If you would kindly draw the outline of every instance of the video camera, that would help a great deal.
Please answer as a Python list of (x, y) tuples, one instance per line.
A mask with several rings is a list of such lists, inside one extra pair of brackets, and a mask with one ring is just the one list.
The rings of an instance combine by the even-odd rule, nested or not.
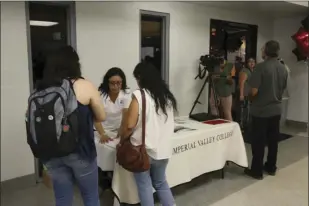
[(205, 67), (205, 68), (208, 72), (213, 73), (214, 71), (216, 66), (218, 66), (224, 62), (224, 58), (220, 56), (220, 57), (213, 55), (204, 55), (200, 57), (200, 64)]
[[(200, 78), (198, 79), (203, 79), (206, 75), (206, 77), (203, 84), (201, 89), (197, 97), (189, 114), (190, 118), (201, 122), (204, 121), (211, 119), (218, 118), (217, 116), (215, 117), (209, 113), (202, 113), (192, 114), (195, 107), (198, 102), (200, 105), (199, 99), (204, 89), (207, 82), (210, 84), (211, 88), (214, 88), (214, 84), (212, 78), (211, 79), (212, 76), (215, 72), (216, 67), (220, 67), (220, 64), (224, 63), (224, 59), (223, 55), (217, 55), (210, 54), (206, 55), (202, 55), (200, 58), (199, 67), (199, 72), (195, 79)], [(218, 101), (215, 89), (213, 89), (213, 93), (217, 112), (219, 115), (219, 111), (217, 103)], [(200, 68), (203, 66), (205, 68)]]

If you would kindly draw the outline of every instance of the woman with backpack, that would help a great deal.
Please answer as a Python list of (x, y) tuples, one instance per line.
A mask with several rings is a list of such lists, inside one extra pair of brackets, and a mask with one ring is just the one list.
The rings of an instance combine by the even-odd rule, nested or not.
[(128, 116), (125, 130), (121, 140), (121, 142), (130, 137), (131, 144), (137, 146), (142, 145), (143, 133), (143, 121), (145, 128), (145, 147), (150, 160), (150, 169), (143, 172), (134, 172), (134, 177), (137, 185), (141, 206), (154, 206), (153, 192), (153, 188), (155, 189), (162, 205), (171, 206), (175, 205), (175, 201), (172, 194), (166, 179), (166, 169), (168, 161), (172, 154), (171, 139), (174, 133), (174, 113), (177, 109), (177, 104), (175, 98), (168, 88), (166, 84), (162, 79), (160, 73), (151, 63), (145, 62), (138, 64), (135, 68), (133, 74), (138, 84), (140, 89), (133, 92), (132, 99), (128, 112)]
[(78, 54), (71, 46), (66, 46), (56, 50), (50, 55), (47, 60), (44, 71), (43, 79), (37, 83), (35, 90), (31, 95), (29, 99), (26, 120), (28, 142), (35, 156), (41, 160), (46, 167), (51, 178), (56, 202), (56, 206), (69, 206), (73, 205), (74, 186), (76, 182), (81, 192), (83, 200), (85, 206), (100, 206), (98, 190), (98, 175), (94, 137), (93, 126), (94, 121), (101, 122), (105, 119), (105, 111), (97, 88), (89, 81), (82, 78)]

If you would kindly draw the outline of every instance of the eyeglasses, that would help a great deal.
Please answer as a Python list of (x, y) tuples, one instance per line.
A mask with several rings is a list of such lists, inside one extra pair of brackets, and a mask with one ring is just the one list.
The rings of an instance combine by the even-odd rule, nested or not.
[(122, 85), (122, 81), (110, 81), (109, 84), (111, 86), (121, 86)]

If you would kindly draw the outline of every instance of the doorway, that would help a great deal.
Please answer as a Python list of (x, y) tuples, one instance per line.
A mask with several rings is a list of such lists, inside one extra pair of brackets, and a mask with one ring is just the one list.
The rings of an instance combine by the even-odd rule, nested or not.
[[(245, 62), (250, 58), (256, 59), (257, 51), (257, 45), (258, 25), (253, 25), (240, 23), (220, 20), (212, 19), (210, 21), (210, 46), (209, 53), (214, 55), (219, 54), (223, 55), (227, 61), (234, 64), (235, 72), (233, 88), (233, 102), (232, 115), (234, 120), (240, 119), (236, 116), (238, 116), (240, 105), (239, 107), (238, 83), (238, 79), (239, 73), (245, 65)], [(210, 113), (210, 106), (208, 110)], [(209, 93), (209, 100), (210, 98), (210, 92)], [(208, 90), (210, 91), (210, 85)]]
[[(76, 50), (75, 10), (75, 4), (71, 2), (41, 2), (26, 2), (26, 14), (27, 28), (29, 68), (30, 88), (32, 92), (37, 81), (43, 78), (43, 72), (45, 65), (46, 58), (49, 54), (51, 52), (56, 49), (67, 45), (72, 45)], [(43, 165), (39, 160), (35, 159), (35, 170), (37, 183), (41, 180), (43, 169)]]
[(162, 13), (149, 11), (141, 11), (140, 16), (140, 61), (146, 61), (151, 62), (159, 71), (163, 79), (168, 85), (169, 77), (169, 14)]
[(210, 54), (215, 53), (219, 53), (224, 54), (225, 58), (230, 62), (234, 63), (235, 61), (239, 61), (243, 63), (249, 58), (253, 58), (256, 59), (257, 45), (257, 39), (258, 27), (257, 25), (253, 25), (234, 22), (220, 20), (212, 19), (210, 21)]

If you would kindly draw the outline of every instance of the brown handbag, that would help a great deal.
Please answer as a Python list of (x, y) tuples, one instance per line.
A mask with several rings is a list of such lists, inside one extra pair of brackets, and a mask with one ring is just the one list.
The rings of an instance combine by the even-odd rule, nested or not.
[(142, 144), (138, 146), (135, 146), (131, 143), (130, 138), (126, 138), (119, 143), (117, 147), (117, 155), (116, 153), (118, 165), (119, 164), (125, 169), (131, 172), (137, 173), (146, 171), (150, 169), (150, 164), (149, 157), (146, 150), (145, 143), (145, 130), (146, 108), (146, 104), (145, 93), (141, 88), (142, 106)]

